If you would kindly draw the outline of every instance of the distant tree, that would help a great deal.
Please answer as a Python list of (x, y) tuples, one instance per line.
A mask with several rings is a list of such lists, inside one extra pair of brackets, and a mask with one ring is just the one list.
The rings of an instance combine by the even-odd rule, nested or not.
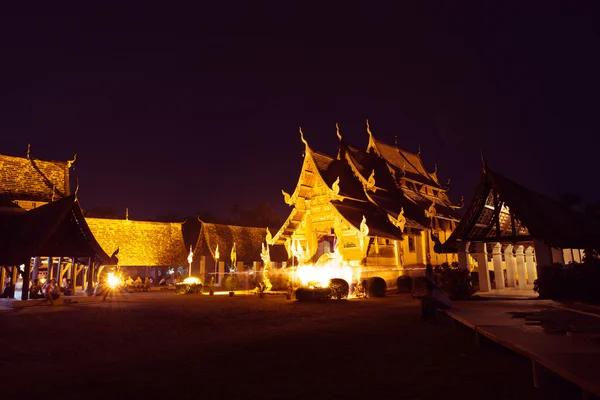
[(113, 207), (98, 207), (90, 209), (86, 210), (83, 210), (84, 216), (90, 218), (102, 218), (117, 219), (122, 218)]
[(250, 209), (240, 211), (237, 221), (238, 224), (245, 226), (265, 227), (278, 228), (282, 223), (281, 218), (268, 203), (262, 203)]
[(186, 219), (185, 218), (179, 214), (175, 212), (169, 212), (169, 213), (157, 217), (152, 219), (153, 221), (162, 222), (182, 222)]
[(583, 204), (583, 198), (581, 195), (571, 192), (564, 192), (566, 193), (562, 193), (559, 197), (559, 200), (565, 205), (571, 208), (578, 208), (582, 206)]
[(197, 242), (201, 227), (201, 223), (196, 216), (187, 216), (182, 226), (182, 233), (187, 250), (189, 250), (189, 246), (195, 246)]
[(221, 217), (219, 217), (213, 213), (208, 211), (200, 211), (202, 212), (197, 212), (197, 218), (204, 222), (211, 223), (230, 224), (231, 220), (227, 218)]

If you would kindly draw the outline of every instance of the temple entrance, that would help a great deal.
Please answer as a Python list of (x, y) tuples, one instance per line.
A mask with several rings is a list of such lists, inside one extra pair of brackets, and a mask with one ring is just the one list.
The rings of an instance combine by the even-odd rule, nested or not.
[(318, 241), (317, 251), (315, 259), (319, 259), (323, 254), (333, 253), (335, 249), (336, 238), (334, 234), (325, 234), (319, 236)]

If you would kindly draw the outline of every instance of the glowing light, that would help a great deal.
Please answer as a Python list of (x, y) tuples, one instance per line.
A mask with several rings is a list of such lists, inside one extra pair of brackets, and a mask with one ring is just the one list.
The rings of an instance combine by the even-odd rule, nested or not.
[(335, 252), (323, 254), (319, 259), (315, 265), (311, 264), (305, 264), (297, 266), (296, 275), (303, 286), (311, 287), (328, 287), (330, 279), (337, 278), (344, 279), (349, 284), (353, 282), (353, 268), (343, 262), (342, 258), (338, 251)]
[(199, 278), (195, 277), (188, 277), (184, 279), (182, 283), (185, 284), (200, 284), (201, 282), (201, 280)]
[(107, 280), (109, 287), (113, 288), (113, 289), (119, 286), (120, 284), (121, 283), (119, 278), (112, 272), (108, 273), (108, 278)]

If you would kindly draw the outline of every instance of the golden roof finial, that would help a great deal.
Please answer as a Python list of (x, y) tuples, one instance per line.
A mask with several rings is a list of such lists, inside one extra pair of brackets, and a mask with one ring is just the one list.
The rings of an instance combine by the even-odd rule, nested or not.
[(394, 142), (395, 145), (398, 149), (398, 139), (397, 135), (395, 135)]
[(126, 214), (125, 219), (128, 220), (129, 220), (129, 215), (128, 208), (126, 208)]
[(308, 146), (308, 144), (304, 137), (301, 127), (299, 127), (299, 129), (301, 140), (305, 145), (307, 148)]
[(420, 155), (421, 153), (421, 147), (419, 143), (418, 146), (418, 150), (417, 155)]
[(369, 121), (370, 120), (366, 119), (366, 128), (367, 132), (371, 137), (372, 135), (372, 133), (370, 129)]
[(375, 179), (375, 170), (374, 168), (371, 174), (368, 179), (367, 185), (369, 189), (373, 188), (375, 185), (376, 184)]
[(339, 125), (340, 124), (336, 123), (336, 133), (339, 140), (342, 141), (342, 136), (339, 129)]
[(273, 240), (272, 235), (268, 227), (266, 229), (266, 235), (265, 239), (267, 244), (269, 245), (273, 245)]
[(292, 203), (291, 197), (290, 194), (289, 194), (283, 190), (281, 191), (284, 197), (284, 202), (289, 205), (293, 204)]
[(480, 154), (483, 165), (483, 172), (486, 173), (487, 167), (483, 152), (483, 151), (484, 150), (480, 149)]
[(71, 160), (67, 161), (67, 167), (70, 168), (71, 168), (72, 164), (76, 161), (77, 157), (77, 153), (75, 153), (74, 156), (75, 157)]
[(79, 185), (78, 176), (76, 179), (76, 187), (74, 193), (75, 198), (77, 198), (79, 189)]
[(332, 185), (332, 190), (334, 194), (335, 195), (337, 196), (338, 195), (340, 190), (339, 183), (340, 180), (339, 175)]
[(27, 151), (26, 156), (29, 160), (30, 156), (30, 152), (31, 146), (29, 143), (27, 146)]

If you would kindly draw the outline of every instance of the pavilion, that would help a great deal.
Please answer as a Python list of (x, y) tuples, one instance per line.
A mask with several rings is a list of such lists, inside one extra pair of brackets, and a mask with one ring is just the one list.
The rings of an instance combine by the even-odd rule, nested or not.
[[(496, 289), (507, 287), (530, 288), (540, 273), (540, 266), (558, 263), (581, 262), (585, 249), (595, 249), (600, 247), (600, 223), (595, 219), (568, 207), (549, 197), (537, 193), (490, 169), (484, 162), (483, 173), (471, 202), (462, 219), (450, 237), (443, 243), (436, 239), (435, 251), (439, 253), (458, 253), (460, 268), (472, 270), (472, 263), (477, 265), (481, 292), (488, 292), (492, 289), (490, 277), (490, 265), (494, 272)], [(506, 280), (497, 278), (503, 276), (506, 271)]]
[(78, 284), (91, 295), (97, 269), (100, 265), (116, 264), (116, 257), (110, 257), (103, 251), (86, 224), (76, 193), (27, 211), (8, 200), (2, 200), (0, 211), (0, 287), (4, 288), (6, 280), (10, 280), (9, 297), (14, 298), (16, 284), (22, 275), (21, 300), (28, 300), (30, 281), (39, 277), (43, 269), (46, 270), (45, 279), (56, 279), (59, 284), (63, 276), (70, 278), (75, 288)]

